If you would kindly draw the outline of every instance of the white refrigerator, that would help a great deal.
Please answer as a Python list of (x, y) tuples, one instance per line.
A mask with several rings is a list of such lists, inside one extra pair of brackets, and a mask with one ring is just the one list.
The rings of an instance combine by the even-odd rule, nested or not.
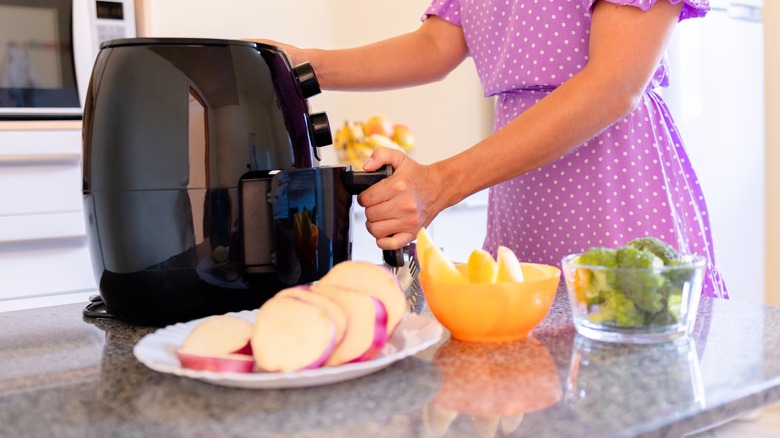
[(735, 300), (763, 303), (765, 294), (765, 231), (765, 205), (764, 54), (762, 12), (763, 0), (710, 0), (711, 10), (705, 18), (680, 22), (668, 52), (671, 69), (671, 86), (662, 92), (677, 123), (707, 200), (717, 257), (731, 298)]

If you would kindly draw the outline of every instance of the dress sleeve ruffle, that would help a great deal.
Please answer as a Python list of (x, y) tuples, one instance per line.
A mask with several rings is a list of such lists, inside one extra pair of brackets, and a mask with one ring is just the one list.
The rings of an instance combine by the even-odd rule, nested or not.
[(460, 7), (460, 0), (434, 0), (430, 6), (426, 10), (421, 19), (421, 21), (425, 21), (430, 15), (435, 15), (454, 25), (461, 26)]
[[(690, 18), (704, 17), (710, 9), (709, 0), (659, 0), (662, 1), (668, 1), (674, 4), (683, 3), (683, 7), (679, 19), (681, 21)], [(629, 5), (637, 7), (645, 11), (650, 9), (658, 0), (604, 0), (611, 3), (621, 5)], [(593, 5), (598, 0), (583, 0), (587, 7), (588, 11), (592, 11)]]

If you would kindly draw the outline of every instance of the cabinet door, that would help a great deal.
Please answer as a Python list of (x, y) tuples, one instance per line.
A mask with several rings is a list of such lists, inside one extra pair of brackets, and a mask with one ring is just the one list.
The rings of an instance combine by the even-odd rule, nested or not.
[(0, 126), (0, 232), (0, 311), (85, 301), (88, 295), (96, 293), (96, 287), (87, 245), (81, 193), (81, 122), (2, 122)]
[(96, 288), (88, 248), (84, 237), (76, 238), (44, 240), (31, 240), (0, 244), (0, 310), (2, 310), (3, 301), (28, 298), (91, 292), (95, 294)]
[(62, 212), (79, 212), (82, 208), (80, 156), (78, 152), (53, 154), (12, 154), (0, 155), (0, 187), (4, 188), (0, 193), (0, 216), (55, 213)]

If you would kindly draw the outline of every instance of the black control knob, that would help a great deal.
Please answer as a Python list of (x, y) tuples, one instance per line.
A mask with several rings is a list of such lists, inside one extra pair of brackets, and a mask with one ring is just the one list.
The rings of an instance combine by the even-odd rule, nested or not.
[(323, 112), (319, 113), (314, 113), (309, 116), (310, 129), (312, 134), (312, 142), (315, 147), (320, 147), (330, 145), (333, 141), (329, 121), (327, 115)]
[(306, 62), (293, 68), (293, 72), (305, 100), (312, 96), (319, 94), (321, 91), (316, 75), (310, 63)]

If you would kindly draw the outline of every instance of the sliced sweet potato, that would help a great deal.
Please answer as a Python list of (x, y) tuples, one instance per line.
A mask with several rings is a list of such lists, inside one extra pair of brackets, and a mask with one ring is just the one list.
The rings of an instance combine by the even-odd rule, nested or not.
[(325, 366), (334, 366), (346, 363), (365, 361), (375, 358), (388, 341), (387, 322), (387, 314), (381, 301), (369, 294), (332, 285), (318, 285), (312, 288), (313, 292), (321, 294), (333, 300), (346, 311), (348, 317), (347, 330), (343, 340), (334, 350), (326, 362)]
[(388, 335), (391, 335), (400, 322), (407, 309), (406, 297), (399, 283), (393, 274), (381, 266), (362, 261), (344, 261), (334, 266), (318, 283), (316, 287), (328, 287), (333, 286), (344, 289), (348, 289), (372, 295), (382, 303), (387, 313), (387, 321), (386, 328)]
[(274, 296), (279, 297), (291, 297), (300, 299), (314, 304), (320, 306), (323, 310), (327, 312), (332, 319), (334, 323), (336, 333), (336, 337), (335, 341), (337, 346), (342, 341), (346, 333), (348, 322), (348, 317), (346, 311), (332, 299), (322, 294), (313, 293), (309, 287), (302, 286), (283, 289)]
[(253, 356), (245, 354), (208, 355), (192, 353), (180, 350), (175, 353), (183, 368), (199, 370), (222, 372), (226, 372), (249, 373), (253, 371), (255, 362)]
[(226, 315), (221, 315), (207, 318), (194, 327), (176, 351), (177, 358), (180, 360), (182, 367), (201, 370), (252, 372), (252, 365), (247, 363), (247, 357), (251, 363), (251, 349), (249, 341), (253, 330), (253, 325), (248, 321), (238, 317)]
[(264, 303), (258, 311), (251, 342), (253, 354), (258, 367), (265, 371), (291, 371), (321, 367), (331, 354), (335, 346), (336, 331), (334, 322), (328, 313), (319, 306), (303, 300), (291, 297), (273, 297)]

